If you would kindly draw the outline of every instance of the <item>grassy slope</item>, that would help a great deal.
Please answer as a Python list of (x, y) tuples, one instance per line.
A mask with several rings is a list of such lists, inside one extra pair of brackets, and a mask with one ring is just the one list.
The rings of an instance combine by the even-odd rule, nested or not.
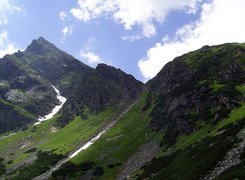
[(187, 147), (194, 143), (195, 143), (202, 140), (204, 138), (211, 135), (214, 135), (223, 128), (228, 125), (243, 119), (245, 118), (245, 103), (243, 103), (241, 107), (238, 108), (233, 110), (228, 117), (223, 120), (220, 121), (217, 125), (213, 126), (210, 124), (204, 124), (206, 123), (201, 124), (201, 126), (199, 130), (189, 135), (183, 135), (178, 138), (177, 142), (174, 147), (179, 149)]
[(76, 147), (82, 144), (87, 141), (89, 137), (96, 133), (99, 129), (105, 126), (111, 119), (115, 113), (112, 109), (109, 109), (97, 115), (90, 115), (87, 120), (82, 120), (82, 118), (80, 117), (76, 117), (75, 120), (70, 123), (66, 126), (55, 133), (50, 137), (48, 138), (47, 142), (46, 142), (39, 146), (39, 149), (44, 150), (56, 150), (53, 152), (60, 154), (66, 154), (72, 151)]
[[(153, 173), (157, 175), (152, 179), (160, 179), (168, 177), (171, 179), (194, 179), (206, 174), (212, 167), (216, 165), (216, 162), (222, 159), (228, 149), (230, 149), (235, 143), (240, 142), (235, 135), (244, 127), (245, 111), (245, 102), (238, 108), (233, 110), (228, 117), (218, 123), (214, 126), (210, 124), (200, 123), (200, 129), (197, 131), (189, 135), (183, 135), (179, 136), (175, 145), (169, 148), (165, 147), (162, 148), (162, 151), (158, 158), (149, 165), (142, 170), (143, 174), (139, 178), (139, 179), (147, 177)], [(226, 128), (226, 131), (221, 131)]]
[[(87, 120), (82, 120), (79, 116), (67, 126), (55, 132), (50, 131), (55, 127), (57, 116), (36, 126), (29, 126), (27, 130), (23, 131), (20, 131), (17, 133), (8, 137), (0, 136), (1, 139), (0, 144), (0, 156), (4, 157), (5, 163), (8, 162), (7, 166), (8, 168), (18, 164), (22, 162), (37, 153), (36, 152), (24, 153), (26, 151), (35, 147), (37, 147), (37, 150), (47, 151), (51, 151), (57, 154), (61, 154), (65, 155), (69, 152), (73, 151), (77, 146), (83, 144), (91, 136), (101, 128), (113, 118), (117, 112), (117, 110), (108, 109), (101, 113), (97, 115), (89, 115)], [(24, 143), (27, 143), (26, 147), (23, 147)]]
[[(97, 166), (102, 167), (105, 173), (100, 179), (113, 179), (120, 170), (120, 165), (126, 161), (143, 143), (147, 142), (157, 135), (150, 131), (148, 127), (150, 119), (148, 115), (150, 111), (150, 108), (148, 111), (144, 112), (141, 110), (144, 104), (145, 99), (143, 97), (130, 111), (117, 122), (113, 128), (103, 135), (101, 136), (100, 140), (96, 142), (90, 147), (86, 151), (82, 152), (72, 159), (71, 162), (77, 165), (81, 164), (85, 162), (90, 161), (95, 162)], [(74, 177), (75, 172), (72, 172), (72, 174), (69, 178), (73, 177), (75, 179), (80, 177)], [(108, 165), (113, 165), (113, 167), (108, 167)]]

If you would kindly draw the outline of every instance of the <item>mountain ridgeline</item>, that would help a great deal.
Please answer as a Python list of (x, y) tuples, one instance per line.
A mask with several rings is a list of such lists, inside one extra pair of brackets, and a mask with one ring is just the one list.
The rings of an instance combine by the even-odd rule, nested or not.
[[(213, 46), (205, 46), (198, 50), (182, 55), (165, 65), (156, 76), (145, 84), (119, 69), (100, 63), (96, 68), (92, 68), (62, 51), (43, 38), (39, 38), (31, 43), (25, 51), (7, 55), (0, 60), (0, 133), (7, 133), (0, 136), (0, 170), (0, 178), (11, 179), (116, 179), (171, 179), (175, 180), (184, 179), (192, 180), (201, 179), (244, 179), (245, 150), (245, 106), (244, 102), (245, 88), (245, 43), (232, 43)], [(51, 85), (56, 86), (67, 100), (61, 110), (51, 119), (37, 126), (33, 126), (39, 116), (43, 116), (49, 113), (59, 102)], [(64, 158), (70, 158), (71, 154), (102, 131), (104, 133), (92, 146), (69, 159), (64, 161)], [(6, 136), (9, 131), (17, 131), (14, 135)]]
[(58, 104), (54, 90), (51, 86), (51, 84), (57, 87), (64, 96), (68, 98), (68, 102), (66, 103), (61, 117), (58, 123), (62, 127), (74, 118), (78, 114), (83, 115), (84, 108), (88, 108), (90, 112), (95, 113), (102, 110), (107, 106), (114, 105), (120, 100), (131, 101), (140, 95), (142, 90), (143, 84), (135, 79), (133, 76), (129, 75), (118, 69), (102, 64), (95, 69), (86, 65), (64, 52), (60, 50), (51, 43), (41, 37), (30, 44), (24, 52), (18, 52), (12, 55), (7, 55), (0, 60), (0, 102), (4, 109), (0, 116), (1, 127), (0, 132), (4, 132), (18, 128), (24, 127), (29, 123), (33, 122), (40, 116), (48, 114), (54, 106)]

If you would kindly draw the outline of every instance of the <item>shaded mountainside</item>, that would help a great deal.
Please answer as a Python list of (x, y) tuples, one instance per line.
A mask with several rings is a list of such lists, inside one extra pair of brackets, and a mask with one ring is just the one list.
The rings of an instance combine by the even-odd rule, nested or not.
[(65, 105), (62, 111), (62, 115), (59, 121), (62, 125), (69, 123), (74, 117), (80, 115), (85, 118), (88, 112), (93, 113), (97, 113), (101, 111), (107, 107), (114, 106), (121, 106), (119, 105), (130, 103), (138, 97), (142, 91), (143, 84), (132, 76), (125, 73), (119, 69), (103, 64), (99, 64), (96, 69), (88, 72), (83, 75), (79, 76), (72, 80), (70, 88), (65, 90), (71, 93), (70, 94), (68, 101)]
[(48, 82), (43, 79), (34, 71), (28, 65), (24, 63), (19, 59), (14, 56), (8, 55), (1, 59), (0, 60), (0, 88), (1, 112), (0, 117), (1, 127), (0, 133), (16, 128), (20, 128), (31, 122), (34, 122), (37, 117), (45, 114), (58, 103), (55, 92)]
[(242, 94), (241, 90), (244, 86), (245, 78), (244, 74), (245, 64), (245, 49), (244, 44), (223, 44), (225, 45), (212, 46), (214, 47), (205, 46), (199, 50), (192, 52), (176, 58), (165, 66), (157, 75), (157, 76), (147, 83), (150, 93), (147, 103), (150, 103), (151, 99), (156, 99), (156, 105), (151, 114), (152, 117), (151, 126), (154, 130), (167, 130), (166, 137), (166, 141), (172, 143), (180, 132), (188, 134), (196, 130), (195, 123), (199, 120), (206, 120), (211, 122), (214, 124), (226, 117), (234, 109), (240, 106), (243, 101), (244, 103), (244, 94)]
[[(2, 129), (1, 133), (19, 127), (23, 127), (29, 122), (33, 122), (39, 116), (47, 115), (58, 102), (55, 92), (50, 84), (57, 86), (61, 92), (68, 100), (65, 106), (63, 115), (60, 120), (60, 125), (65, 125), (74, 118), (76, 114), (81, 114), (85, 108), (89, 108), (90, 112), (97, 112), (101, 110), (106, 106), (118, 104), (120, 99), (131, 100), (137, 97), (141, 91), (143, 84), (136, 80), (131, 76), (126, 74), (120, 70), (104, 65), (99, 65), (96, 70), (86, 65), (64, 52), (60, 50), (51, 43), (41, 37), (30, 44), (25, 51), (16, 53), (6, 56), (0, 60), (0, 98), (13, 104), (8, 109), (17, 105), (33, 115), (31, 117), (17, 112), (12, 115), (6, 116), (11, 112), (3, 110), (0, 116)], [(21, 116), (23, 121), (17, 123)], [(112, 80), (107, 74), (114, 76)], [(99, 68), (100, 66), (105, 68)]]
[(199, 50), (188, 53), (176, 58), (171, 62), (164, 66), (157, 76), (146, 84), (149, 93), (142, 110), (147, 110), (153, 103), (154, 106), (150, 114), (151, 121), (150, 124), (151, 129), (160, 133), (162, 137), (160, 143), (162, 151), (152, 161), (141, 168), (140, 172), (135, 174), (134, 179), (142, 179), (146, 178), (155, 179), (212, 179), (244, 179), (245, 175), (244, 166), (245, 161), (244, 154), (245, 108), (244, 100), (245, 90), (245, 44), (232, 43), (209, 47), (205, 46)]
[[(245, 106), (244, 102), (245, 88), (244, 72), (245, 68), (245, 45), (235, 43), (209, 47), (205, 46), (201, 49), (176, 58), (162, 69), (155, 78), (148, 82), (139, 102), (107, 133), (89, 149), (79, 154), (61, 167), (52, 174), (52, 178), (60, 179), (145, 179), (171, 179), (175, 180), (186, 179), (190, 180), (203, 179), (245, 179), (244, 166), (245, 160), (244, 156), (245, 138)], [(152, 147), (146, 146), (150, 143)]]
[[(207, 46), (176, 58), (163, 67), (157, 76), (144, 85), (132, 76), (116, 68), (100, 63), (95, 69), (83, 64), (42, 38), (33, 41), (26, 51), (7, 56), (0, 60), (0, 91), (1, 125), (3, 121), (9, 129), (26, 124), (33, 121), (37, 115), (34, 108), (40, 106), (40, 110), (54, 106), (57, 100), (50, 83), (56, 86), (67, 99), (62, 109), (55, 117), (36, 126), (29, 125), (25, 130), (9, 136), (0, 135), (0, 174), (0, 178), (7, 179), (31, 179), (41, 177), (42, 174), (49, 174), (51, 179), (168, 179), (175, 180), (186, 179), (190, 180), (203, 179), (244, 179), (245, 147), (245, 45), (236, 43), (213, 46)], [(103, 131), (103, 135), (87, 149), (70, 159), (67, 158)], [(40, 102), (29, 97), (36, 98), (38, 93), (43, 96), (39, 98), (45, 101), (45, 105), (35, 103)], [(34, 97), (30, 96), (30, 90), (35, 92)], [(7, 128), (0, 129), (3, 133)], [(27, 101), (28, 97), (33, 101)], [(112, 124), (111, 128), (105, 128)]]
[(63, 86), (69, 85), (69, 83), (72, 79), (74, 75), (84, 73), (93, 69), (80, 61), (76, 59), (70, 55), (59, 49), (54, 45), (43, 38), (41, 36), (38, 40), (33, 40), (24, 52), (19, 52), (14, 55), (18, 57), (23, 61), (28, 64), (42, 77), (51, 83), (55, 85)]

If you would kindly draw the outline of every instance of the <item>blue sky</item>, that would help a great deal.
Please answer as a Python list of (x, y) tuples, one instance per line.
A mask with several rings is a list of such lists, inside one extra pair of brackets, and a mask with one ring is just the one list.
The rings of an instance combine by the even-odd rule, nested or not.
[(172, 60), (173, 58), (189, 51), (197, 49), (207, 44), (210, 45), (228, 42), (244, 42), (245, 40), (245, 0), (137, 0), (51, 0), (47, 1), (41, 0), (0, 0), (0, 57), (8, 53), (12, 53), (19, 49), (23, 50), (29, 45), (32, 40), (42, 36), (54, 44), (61, 49), (67, 52), (83, 62), (93, 67), (100, 63), (106, 63), (122, 69), (124, 71), (133, 75), (138, 79), (142, 81), (146, 81), (155, 76), (158, 71), (168, 62)]

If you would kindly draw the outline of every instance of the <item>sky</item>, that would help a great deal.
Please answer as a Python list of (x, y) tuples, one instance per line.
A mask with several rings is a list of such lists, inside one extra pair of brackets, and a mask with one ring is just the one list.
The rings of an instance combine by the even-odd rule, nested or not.
[(7, 54), (11, 54), (19, 50), (25, 50), (32, 40), (43, 37), (54, 44), (59, 48), (65, 51), (81, 61), (93, 67), (100, 63), (105, 63), (121, 69), (127, 73), (134, 75), (137, 79), (145, 82), (154, 77), (166, 63), (183, 54), (200, 48), (205, 45), (212, 45), (230, 42), (245, 42), (245, 0), (20, 0), (0, 0), (0, 58)]

